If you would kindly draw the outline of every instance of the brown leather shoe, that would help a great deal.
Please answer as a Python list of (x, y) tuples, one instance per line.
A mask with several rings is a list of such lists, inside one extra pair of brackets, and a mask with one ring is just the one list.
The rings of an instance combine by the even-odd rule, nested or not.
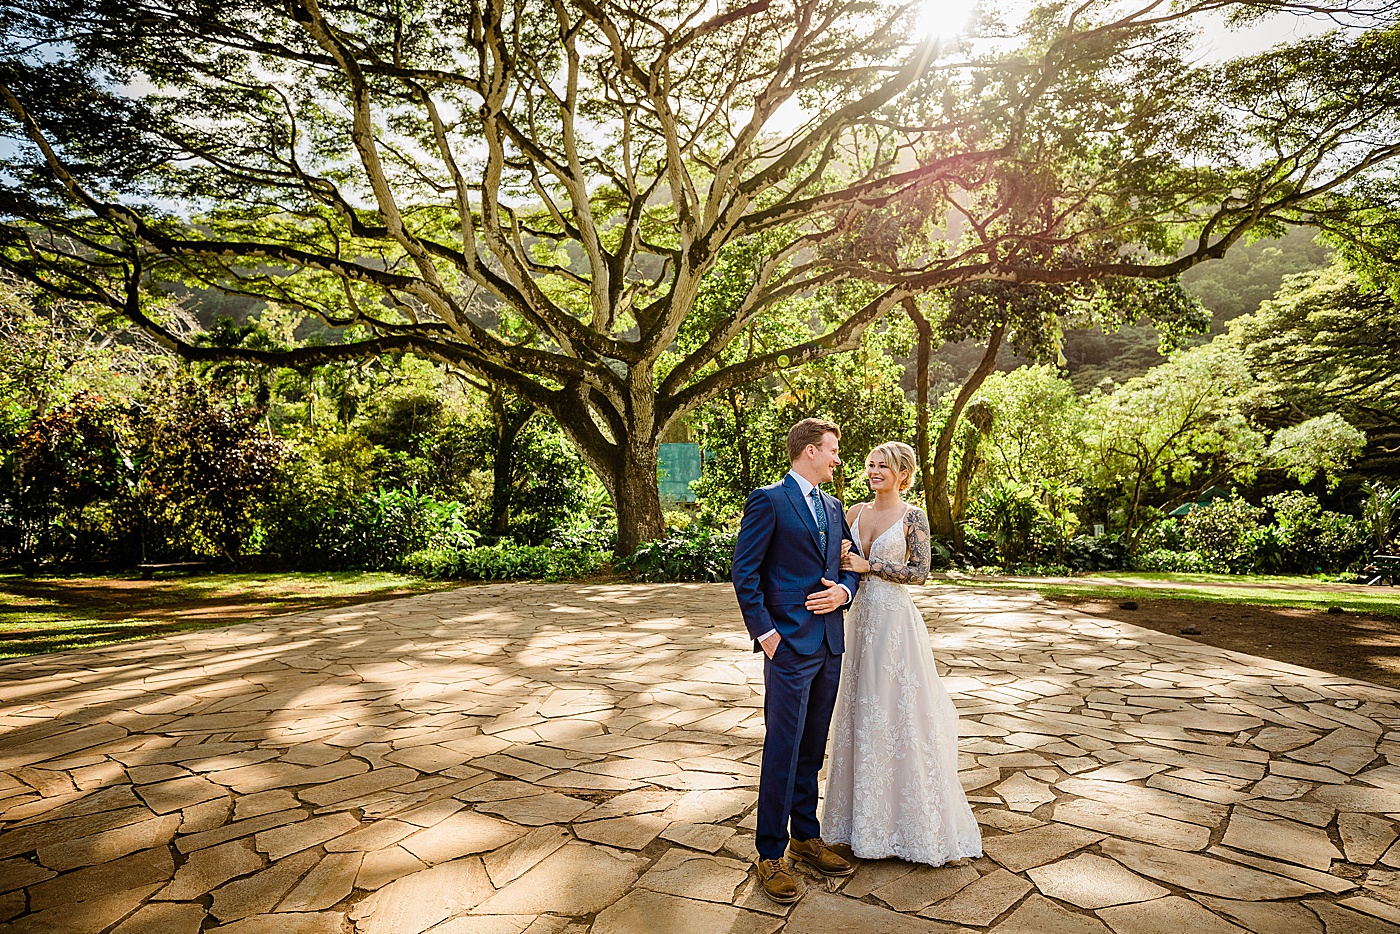
[(849, 862), (831, 849), (819, 836), (806, 841), (790, 840), (789, 852), (797, 859), (801, 860), (824, 875), (831, 877), (843, 877), (851, 874), (856, 870)]
[(794, 877), (783, 859), (758, 860), (757, 867), (763, 891), (771, 899), (780, 904), (790, 904), (798, 900), (799, 896)]

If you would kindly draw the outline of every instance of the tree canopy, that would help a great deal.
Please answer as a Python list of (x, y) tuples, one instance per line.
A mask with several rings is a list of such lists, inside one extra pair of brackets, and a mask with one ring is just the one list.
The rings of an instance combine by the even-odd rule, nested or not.
[[(858, 346), (865, 330), (911, 295), (992, 283), (1055, 291), (1049, 305), (1121, 320), (1146, 312), (1178, 327), (1198, 316), (1174, 278), (1257, 232), (1310, 223), (1364, 247), (1386, 232), (1366, 219), (1383, 201), (1399, 149), (1400, 41), (1392, 11), (1360, 1), (1296, 6), (1358, 24), (1219, 65), (1192, 62), (1191, 37), (1208, 14), (1243, 19), (1295, 9), (1290, 3), (1229, 0), (1036, 6), (1006, 34), (944, 49), (916, 35), (916, 4), (829, 0), (635, 6), (606, 0), (418, 0), (323, 6), (317, 1), (10, 0), (0, 7), (0, 132), (11, 142), (0, 159), (0, 266), (56, 294), (108, 306), (190, 359), (233, 358), (292, 365), (409, 350), (484, 378), (554, 416), (614, 498), (622, 551), (662, 532), (655, 453), (665, 431), (704, 402), (768, 374)], [(250, 347), (195, 340), (150, 297), (173, 286), (212, 287), (297, 308), (345, 332), (338, 344)], [(1054, 346), (1056, 315), (1021, 321), (1025, 341)], [(764, 325), (773, 316), (808, 321), (804, 334)]]

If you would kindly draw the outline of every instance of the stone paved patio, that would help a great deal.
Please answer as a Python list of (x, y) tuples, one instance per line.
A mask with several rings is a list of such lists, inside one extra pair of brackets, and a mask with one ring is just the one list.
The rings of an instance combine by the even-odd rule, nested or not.
[(0, 665), (0, 919), (3, 932), (302, 934), (772, 934), (991, 932), (995, 934), (1368, 934), (1400, 930), (1400, 692), (1228, 652), (1055, 608), (1034, 597), (928, 587), (918, 595), (963, 721), (961, 775), (985, 831), (986, 858), (935, 870), (889, 861), (866, 863), (841, 886), (804, 875), (806, 896), (789, 911), (764, 901), (750, 867), (761, 721), (759, 660), (749, 652), (728, 586), (487, 586)]

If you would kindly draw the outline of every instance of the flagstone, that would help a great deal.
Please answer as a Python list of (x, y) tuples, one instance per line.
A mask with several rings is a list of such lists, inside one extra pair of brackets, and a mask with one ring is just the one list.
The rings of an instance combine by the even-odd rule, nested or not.
[(217, 845), (238, 838), (256, 834), (262, 831), (292, 823), (309, 819), (309, 815), (302, 809), (289, 809), (233, 822), (217, 829), (187, 836), (180, 836), (175, 841), (177, 849), (184, 853), (189, 853), (199, 849)]
[(1317, 870), (1329, 870), (1332, 859), (1341, 859), (1342, 855), (1331, 842), (1327, 834), (1322, 830), (1281, 818), (1265, 819), (1265, 815), (1237, 808), (1231, 817), (1221, 842), (1223, 846), (1247, 851), (1295, 863)]
[(1227, 811), (1221, 806), (1177, 795), (1167, 791), (1142, 787), (1121, 782), (1096, 781), (1082, 778), (1069, 778), (1057, 782), (1055, 786), (1059, 791), (1122, 808), (1210, 827), (1215, 826), (1225, 819)]
[(387, 885), (356, 905), (348, 915), (355, 923), (358, 934), (420, 934), (447, 919), (477, 906), (494, 891), (480, 858), (473, 857), (450, 862), (403, 877)]
[(1201, 850), (1209, 843), (1210, 831), (1205, 827), (1085, 799), (1058, 802), (1054, 807), (1054, 820), (1096, 831), (1182, 850)]
[(898, 912), (917, 912), (954, 894), (980, 878), (978, 871), (970, 865), (949, 865), (937, 868), (921, 866), (873, 890), (873, 895)]
[(0, 860), (0, 893), (16, 890), (54, 878), (58, 873), (23, 859)]
[(1325, 766), (1350, 774), (1360, 771), (1378, 757), (1375, 747), (1379, 735), (1349, 727), (1343, 727), (1333, 731), (1311, 745), (1284, 753), (1289, 757), (1304, 762)]
[(1031, 894), (1013, 913), (991, 930), (988, 934), (1110, 934), (1109, 930), (1097, 918), (1072, 912), (1038, 894)]
[(1319, 739), (1321, 734), (1311, 731), (1273, 726), (1269, 726), (1259, 731), (1250, 741), (1253, 745), (1271, 752), (1277, 753), (1290, 751), (1312, 743)]
[(191, 854), (175, 873), (168, 884), (155, 895), (158, 900), (189, 901), (197, 898), (231, 879), (250, 873), (263, 867), (265, 860), (255, 851), (252, 840), (245, 838), (197, 851)]
[(1318, 827), (1327, 827), (1337, 815), (1337, 809), (1329, 805), (1311, 801), (1254, 799), (1248, 803), (1250, 810), (1281, 817)]
[(659, 835), (664, 839), (697, 850), (714, 853), (723, 847), (737, 832), (733, 828), (708, 824), (699, 824), (683, 822), (671, 822)]
[(180, 834), (193, 834), (215, 829), (224, 825), (229, 819), (233, 811), (234, 797), (222, 789), (223, 796), (181, 809)]
[(386, 759), (423, 772), (438, 772), (461, 765), (470, 759), (469, 755), (438, 745), (422, 745), (400, 749), (387, 755)]
[[(49, 805), (35, 811), (34, 815), (29, 815), (24, 807), (5, 811), (4, 816), (5, 821), (19, 821), (22, 826), (143, 806), (143, 802), (136, 796), (131, 784), (120, 784), (113, 787), (104, 787), (89, 793), (76, 793), (52, 800), (44, 799), (35, 803)], [(120, 767), (109, 763), (120, 771)]]
[(1342, 785), (1346, 784), (1351, 780), (1347, 774), (1324, 766), (1310, 765), (1278, 759), (1272, 759), (1269, 765), (1269, 773), (1308, 781)]
[(523, 827), (474, 812), (467, 811), (457, 813), (402, 840), (398, 845), (430, 865), (455, 859), (459, 857), (491, 850), (515, 840), (526, 832)]
[(1103, 840), (1104, 834), (1060, 824), (1051, 824), (1041, 827), (1002, 836), (983, 838), (984, 854), (1013, 872), (1020, 872), (1058, 859), (1068, 854)]
[(1130, 782), (1145, 779), (1160, 772), (1167, 770), (1170, 766), (1157, 763), (1124, 761), (1079, 774), (1078, 777), (1085, 780), (1120, 782)]
[(314, 805), (328, 805), (396, 786), (415, 779), (419, 774), (412, 769), (398, 766), (370, 770), (356, 775), (316, 786), (298, 792), (299, 799)]
[(644, 848), (668, 826), (669, 821), (655, 815), (635, 815), (608, 819), (600, 821), (573, 824), (573, 833), (581, 839), (627, 849), (638, 850)]
[(283, 789), (276, 789), (237, 797), (234, 804), (233, 814), (235, 821), (299, 807), (299, 803), (293, 792)]
[(694, 790), (686, 793), (662, 812), (661, 816), (670, 821), (679, 821), (689, 823), (721, 823), (745, 812), (757, 802), (757, 793), (745, 790)]
[(1233, 850), (1223, 846), (1212, 846), (1205, 851), (1210, 855), (1298, 881), (1326, 892), (1337, 893), (1348, 891), (1357, 887), (1357, 883), (1341, 876), (1308, 868), (1292, 863), (1269, 859), (1249, 853)]
[(1324, 926), (1325, 934), (1400, 934), (1400, 927), (1389, 922), (1322, 901), (1313, 900), (1302, 903), (1319, 917)]
[(484, 866), (495, 888), (502, 888), (560, 848), (571, 839), (570, 831), (558, 826), (550, 825), (537, 828), (509, 844), (493, 850), (484, 857)]
[(552, 854), (474, 909), (473, 914), (552, 914), (576, 916), (594, 913), (615, 902), (633, 883), (640, 873), (644, 861), (614, 854), (599, 847), (581, 843), (569, 843)]
[(135, 911), (157, 886), (145, 885), (82, 901), (62, 904), (29, 914), (12, 925), (15, 934), (99, 934)]
[(533, 916), (502, 916), (459, 916), (444, 922), (432, 929), (432, 934), (559, 934), (570, 924), (566, 919), (540, 918)]
[(1017, 771), (1009, 778), (996, 785), (994, 789), (1011, 810), (1019, 812), (1032, 812), (1042, 805), (1055, 801), (1057, 797), (1048, 785), (1030, 778), (1023, 772)]
[[(591, 930), (592, 934), (711, 934), (718, 931), (727, 934), (771, 934), (784, 925), (781, 919), (731, 906), (644, 890), (636, 890), (602, 911), (594, 922)], [(790, 922), (783, 931), (799, 934), (803, 931)]]
[(1320, 787), (1314, 793), (1315, 797), (1344, 811), (1378, 813), (1400, 813), (1400, 792), (1378, 788), (1365, 788), (1347, 785)]
[(1143, 723), (1148, 723), (1178, 726), (1185, 729), (1224, 733), (1234, 733), (1263, 726), (1263, 721), (1255, 717), (1213, 713), (1194, 710), (1181, 710), (1147, 714), (1141, 718)]
[(143, 906), (114, 929), (111, 934), (198, 934), (207, 915), (202, 905), (186, 903), (170, 903), (155, 902)]
[(987, 926), (1021, 899), (1032, 887), (1030, 883), (1004, 869), (999, 868), (975, 881), (949, 898), (921, 911), (919, 916), (966, 925)]
[(1347, 908), (1393, 923), (1400, 923), (1400, 907), (1390, 901), (1382, 901), (1369, 896), (1353, 896), (1339, 900), (1338, 904)]
[(224, 923), (257, 914), (269, 912), (318, 861), (317, 854), (309, 852), (299, 852), (250, 876), (226, 883), (214, 890), (210, 914)]
[(1097, 913), (1116, 934), (1181, 934), (1187, 932), (1206, 934), (1249, 934), (1251, 933), (1211, 912), (1200, 904), (1178, 896), (1170, 896), (1152, 901), (1099, 909)]
[(1396, 826), (1391, 821), (1365, 813), (1341, 813), (1337, 819), (1339, 831), (1347, 861), (1355, 864), (1368, 865), (1375, 863), (1397, 838)]
[(1161, 790), (1219, 804), (1229, 805), (1247, 800), (1250, 795), (1211, 783), (1199, 782), (1171, 775), (1161, 774), (1153, 774), (1146, 782), (1147, 787)]
[(1239, 901), (1203, 895), (1196, 898), (1216, 913), (1243, 927), (1252, 934), (1324, 934), (1322, 923), (1315, 914), (1298, 904), (1294, 903)]
[(518, 824), (534, 826), (556, 823), (566, 823), (574, 820), (593, 806), (591, 802), (553, 792), (478, 804), (476, 810), (501, 816)]
[(326, 842), (325, 849), (329, 852), (367, 852), (377, 850), (390, 846), (419, 831), (420, 827), (407, 821), (391, 819), (382, 819), (369, 822), (354, 830)]
[(91, 836), (114, 829), (152, 819), (156, 817), (145, 805), (24, 825), (0, 834), (0, 859), (11, 857), (34, 850), (43, 845), (54, 845), (64, 842)]
[(136, 887), (164, 883), (175, 870), (169, 847), (157, 847), (117, 859), (80, 869), (32, 886), (28, 889), (29, 911), (37, 911), (47, 908), (110, 895)]
[(877, 889), (911, 872), (916, 868), (914, 864), (902, 860), (892, 859), (864, 860), (859, 862), (855, 873), (848, 878), (841, 890), (843, 894), (855, 898), (862, 898)]
[(941, 934), (957, 930), (950, 925), (936, 924), (887, 909), (819, 891), (809, 891), (796, 906), (782, 930), (784, 934), (854, 934), (858, 932), (874, 934)]
[(428, 868), (426, 864), (400, 846), (394, 846), (364, 854), (360, 867), (355, 879), (355, 888), (372, 891), (390, 883), (397, 879)]
[[(582, 934), (605, 919), (667, 931), (750, 923), (825, 931), (849, 907), (867, 921), (838, 923), (839, 931), (1105, 934), (1104, 918), (1024, 888), (1080, 887), (1095, 904), (1114, 889), (1099, 874), (1134, 880), (1155, 908), (1115, 917), (1118, 928), (1157, 913), (1174, 898), (1217, 918), (1201, 929), (1319, 934), (1324, 922), (1298, 900), (1325, 891), (1329, 933), (1389, 926), (1400, 862), (1400, 693), (1247, 659), (1103, 620), (1050, 608), (1032, 594), (981, 594), (938, 586), (912, 591), (929, 611), (938, 611), (935, 638), (947, 685), (960, 702), (963, 746), (958, 777), (977, 803), (988, 861), (921, 869), (894, 860), (863, 861), (847, 881), (800, 871), (805, 897), (794, 909), (763, 897), (750, 865), (761, 749), (762, 664), (734, 628), (727, 585), (472, 587), (469, 610), (455, 593), (4, 664), (49, 692), (22, 711), (0, 675), (0, 760), (23, 748), (35, 759), (0, 772), (0, 919), (80, 929), (92, 906), (60, 919), (55, 901), (78, 889), (100, 904), (136, 878), (154, 878), (121, 934), (134, 924), (213, 925), (195, 900), (208, 898), (230, 915), (221, 927), (294, 933), (303, 925), (339, 927), (354, 906), (399, 880), (463, 858), (480, 859), (492, 904), (439, 921), (433, 934)], [(27, 857), (103, 846), (111, 857), (53, 875)], [(121, 853), (121, 841), (163, 818), (178, 819), (172, 848), (158, 843)], [(87, 728), (76, 721), (108, 718), (111, 736), (55, 751)], [(966, 876), (968, 884), (925, 905), (930, 879)], [(466, 824), (511, 828), (500, 839), (466, 845)], [(268, 867), (255, 847), (306, 845)], [(1316, 851), (1246, 837), (1303, 834)], [(606, 892), (572, 891), (602, 866)], [(303, 869), (269, 905), (278, 874)], [(641, 914), (638, 905), (671, 903), (687, 910)], [(530, 901), (590, 910), (563, 916)], [(231, 912), (232, 894), (263, 900)], [(545, 821), (497, 820), (505, 809)]]
[(635, 882), (638, 887), (677, 896), (727, 904), (731, 903), (739, 885), (748, 878), (749, 866), (736, 860), (696, 853), (678, 848), (671, 848)]
[(319, 912), (315, 913), (291, 913), (259, 914), (213, 929), (222, 934), (342, 934), (344, 915), (339, 912)]
[(180, 823), (180, 816), (172, 814), (153, 818), (80, 838), (50, 845), (40, 845), (37, 849), (38, 860), (45, 867), (60, 871), (112, 861), (131, 853), (169, 843), (175, 835)]
[(332, 907), (350, 895), (364, 855), (356, 853), (331, 853), (324, 857), (291, 891), (277, 906), (277, 912), (316, 912)]
[(1301, 882), (1197, 854), (1121, 840), (1106, 840), (1101, 846), (1102, 851), (1135, 872), (1184, 890), (1234, 899), (1255, 901), (1292, 898), (1315, 893), (1317, 889)]
[(356, 829), (360, 824), (352, 815), (340, 813), (294, 823), (259, 833), (255, 837), (255, 849), (268, 855), (275, 862), (290, 854), (327, 842)]
[(1095, 909), (1132, 902), (1146, 901), (1169, 894), (1169, 890), (1147, 880), (1124, 868), (1113, 860), (1086, 853), (1074, 858), (1030, 869), (1028, 873), (1038, 889), (1046, 896), (1086, 909)]

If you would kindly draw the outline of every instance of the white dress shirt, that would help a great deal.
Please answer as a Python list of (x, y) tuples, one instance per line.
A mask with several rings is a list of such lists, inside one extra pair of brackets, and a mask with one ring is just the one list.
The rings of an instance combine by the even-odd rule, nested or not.
[[(788, 475), (794, 479), (799, 487), (803, 498), (815, 523), (817, 520), (816, 505), (811, 496), (814, 485), (805, 478), (793, 471), (789, 471)], [(852, 598), (850, 590), (843, 584), (837, 584), (846, 594), (846, 599), (842, 605), (849, 604)], [(759, 637), (758, 641), (761, 642), (777, 632), (776, 628), (772, 629)], [(829, 536), (832, 530), (828, 529)]]

